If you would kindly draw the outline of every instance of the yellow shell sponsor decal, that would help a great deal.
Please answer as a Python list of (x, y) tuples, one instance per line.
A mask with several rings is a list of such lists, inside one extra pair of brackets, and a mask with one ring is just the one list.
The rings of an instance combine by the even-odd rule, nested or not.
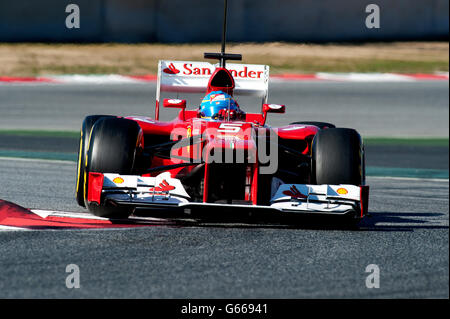
[(337, 188), (337, 193), (343, 195), (348, 194), (348, 190), (344, 188), (339, 188), (338, 190)]
[(116, 184), (120, 184), (124, 183), (124, 179), (120, 177), (117, 177), (113, 179), (113, 182)]

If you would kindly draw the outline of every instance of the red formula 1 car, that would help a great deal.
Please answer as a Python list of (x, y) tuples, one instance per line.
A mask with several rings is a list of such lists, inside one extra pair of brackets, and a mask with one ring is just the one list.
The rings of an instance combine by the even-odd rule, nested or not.
[[(86, 117), (82, 125), (78, 165), (76, 197), (79, 205), (87, 207), (93, 214), (106, 217), (127, 217), (137, 209), (177, 209), (185, 211), (200, 209), (214, 215), (219, 209), (273, 212), (277, 214), (301, 214), (350, 216), (359, 219), (368, 213), (368, 188), (365, 184), (364, 149), (361, 137), (354, 129), (338, 128), (331, 124), (318, 122), (297, 122), (277, 128), (266, 125), (268, 113), (285, 113), (285, 105), (267, 104), (269, 68), (263, 65), (225, 64), (228, 59), (241, 59), (240, 55), (227, 54), (223, 51), (219, 54), (205, 54), (205, 58), (217, 58), (221, 62), (216, 65), (204, 62), (172, 61), (159, 61), (155, 118), (94, 115)], [(206, 95), (201, 104), (186, 110), (186, 99), (161, 99), (161, 92), (182, 93), (202, 92)], [(235, 99), (240, 93), (262, 97), (261, 113), (245, 113)], [(180, 109), (178, 116), (170, 122), (159, 121), (160, 106)]]

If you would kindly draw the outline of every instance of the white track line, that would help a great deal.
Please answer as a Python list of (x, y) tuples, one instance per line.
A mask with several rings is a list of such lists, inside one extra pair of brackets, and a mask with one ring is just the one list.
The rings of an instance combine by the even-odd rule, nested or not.
[[(337, 82), (401, 82), (437, 81), (448, 81), (449, 77), (448, 72), (443, 72), (426, 75), (414, 74), (382, 73), (334, 73), (321, 72), (313, 74), (281, 74), (270, 77), (270, 81), (282, 82), (285, 81), (320, 81), (324, 82), (328, 81)], [(0, 83), (25, 85), (36, 84), (44, 85), (67, 84), (95, 85), (98, 84), (102, 85), (115, 84), (143, 84), (151, 82), (156, 82), (156, 76), (148, 79), (117, 74), (90, 74), (86, 75), (78, 74), (69, 74), (67, 75), (60, 75), (41, 77), (37, 77), (23, 82), (20, 78), (10, 78), (6, 80), (0, 81)]]
[[(49, 210), (31, 209), (30, 211), (41, 217), (45, 219), (50, 216), (57, 217), (76, 218), (90, 220), (108, 220), (110, 219), (95, 216), (88, 213), (82, 213), (61, 211)], [(0, 232), (17, 231), (81, 231), (85, 230), (89, 231), (108, 230), (127, 229), (128, 227), (95, 228), (85, 228), (63, 229), (54, 228), (44, 229), (32, 229), (10, 226), (0, 225)], [(149, 217), (134, 217), (132, 216), (128, 219), (124, 219), (124, 221), (159, 222), (166, 221), (165, 219)], [(129, 229), (135, 229), (130, 225)]]
[[(89, 213), (61, 211), (53, 210), (31, 209), (32, 212), (40, 216), (45, 219), (49, 216), (59, 217), (76, 218), (84, 219), (99, 220), (109, 220), (108, 218), (100, 217), (93, 215)], [(149, 222), (162, 221), (166, 220), (161, 218), (145, 217), (135, 217), (131, 216), (127, 219), (123, 219), (123, 221), (142, 221)], [(117, 220), (120, 221), (120, 219)]]
[(30, 229), (22, 228), (18, 227), (8, 226), (0, 225), (0, 232), (3, 231), (30, 231)]
[(97, 216), (85, 213), (67, 212), (63, 211), (47, 210), (35, 209), (31, 209), (31, 213), (32, 212), (36, 214), (45, 219), (49, 216), (61, 217), (76, 218), (84, 219), (103, 220), (108, 220), (107, 218), (97, 217)]
[(124, 76), (116, 74), (111, 74), (107, 75), (69, 75), (53, 76), (45, 77), (60, 83), (81, 84), (115, 84), (138, 83), (143, 83), (144, 81), (132, 77)]

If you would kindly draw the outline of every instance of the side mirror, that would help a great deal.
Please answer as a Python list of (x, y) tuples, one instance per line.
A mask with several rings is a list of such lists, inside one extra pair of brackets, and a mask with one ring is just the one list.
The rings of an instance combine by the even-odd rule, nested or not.
[(262, 113), (263, 111), (263, 123), (262, 123), (264, 126), (267, 117), (267, 113), (275, 113), (284, 114), (285, 112), (285, 105), (273, 104), (263, 104)]
[(164, 99), (163, 101), (163, 105), (164, 107), (173, 108), (178, 108), (185, 109), (186, 107), (186, 100), (182, 99)]
[(281, 114), (285, 113), (285, 105), (273, 104), (263, 104), (263, 113), (281, 113)]
[(185, 120), (185, 116), (186, 100), (182, 99), (164, 99), (163, 101), (163, 105), (164, 107), (173, 108), (181, 108), (182, 115), (182, 119), (183, 121)]

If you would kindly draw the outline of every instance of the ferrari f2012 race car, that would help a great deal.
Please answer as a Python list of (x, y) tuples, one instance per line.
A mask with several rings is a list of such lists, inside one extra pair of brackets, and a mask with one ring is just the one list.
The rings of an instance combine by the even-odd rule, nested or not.
[[(329, 123), (301, 121), (275, 128), (266, 124), (268, 113), (285, 113), (285, 105), (267, 103), (269, 67), (264, 65), (225, 64), (226, 59), (240, 59), (240, 55), (222, 54), (204, 54), (208, 58), (221, 59), (219, 66), (204, 62), (176, 61), (159, 61), (155, 118), (137, 116), (125, 117), (106, 115), (88, 115), (82, 124), (78, 164), (76, 195), (77, 203), (96, 215), (106, 217), (128, 217), (135, 209), (170, 208), (187, 209), (210, 208), (212, 214), (218, 208), (236, 208), (271, 211), (275, 213), (322, 214), (349, 216), (359, 219), (368, 213), (368, 188), (365, 184), (364, 148), (361, 136), (354, 129), (338, 128)], [(161, 99), (161, 92), (182, 93), (202, 92), (206, 95), (201, 104), (193, 109), (186, 109), (186, 99)], [(234, 98), (241, 94), (253, 95), (262, 98), (261, 113), (245, 113)], [(160, 106), (180, 109), (178, 116), (170, 122), (159, 121)]]
[[(204, 58), (220, 60), (219, 64), (185, 61), (159, 61), (158, 71), (155, 114), (154, 118), (138, 116), (123, 117), (107, 115), (88, 115), (82, 123), (77, 172), (76, 201), (97, 216), (125, 218), (137, 210), (179, 210), (189, 212), (200, 209), (214, 215), (218, 210), (252, 212), (261, 211), (287, 215), (291, 214), (344, 216), (357, 220), (367, 215), (369, 189), (365, 182), (365, 159), (362, 138), (354, 129), (336, 127), (331, 123), (300, 121), (276, 128), (265, 124), (269, 113), (285, 113), (285, 105), (267, 103), (269, 76), (269, 67), (264, 65), (226, 64), (226, 60), (242, 60), (242, 55), (225, 53), (227, 4), (226, 0), (221, 53), (205, 53)], [(202, 103), (193, 109), (186, 109), (187, 100), (162, 98), (162, 92), (179, 93), (205, 93)], [(245, 113), (235, 98), (240, 94), (259, 97), (261, 101), (261, 113)], [(160, 106), (180, 109), (178, 116), (170, 122), (159, 121)]]

